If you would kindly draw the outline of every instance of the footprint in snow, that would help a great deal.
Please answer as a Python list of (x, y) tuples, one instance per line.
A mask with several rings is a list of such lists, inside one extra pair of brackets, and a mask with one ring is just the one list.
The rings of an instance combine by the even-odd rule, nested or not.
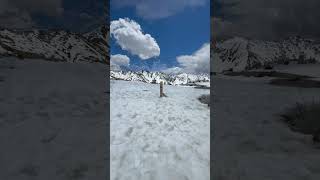
[(132, 117), (132, 118), (136, 118), (138, 114), (136, 112)]
[(49, 118), (49, 113), (45, 111), (39, 111), (41, 112), (37, 112), (36, 115), (41, 118)]
[(152, 123), (148, 122), (145, 122), (145, 124), (146, 124), (151, 127), (152, 127)]
[(176, 119), (173, 117), (168, 117), (169, 122), (170, 121), (174, 121)]
[(174, 130), (174, 126), (172, 126), (168, 128), (169, 133), (170, 132)]
[(131, 133), (132, 135), (133, 130), (133, 129), (134, 128), (130, 127), (125, 134), (126, 134), (127, 137), (130, 137)]
[(149, 144), (146, 144), (142, 149), (145, 153), (146, 151), (146, 150), (149, 146)]

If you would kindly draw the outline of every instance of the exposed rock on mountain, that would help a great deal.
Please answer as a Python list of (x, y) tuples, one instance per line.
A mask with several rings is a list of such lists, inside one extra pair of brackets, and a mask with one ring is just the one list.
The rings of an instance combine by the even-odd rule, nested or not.
[(149, 83), (160, 83), (161, 80), (165, 83), (163, 84), (174, 85), (190, 85), (196, 83), (204, 82), (208, 82), (211, 80), (210, 79), (209, 75), (203, 74), (197, 75), (193, 74), (189, 74), (183, 73), (174, 75), (172, 74), (168, 74), (160, 72), (138, 71), (140, 72), (124, 71), (111, 71), (110, 75), (110, 79), (120, 80), (133, 81), (139, 81)]
[(39, 58), (52, 61), (81, 62), (96, 62), (109, 64), (109, 49), (108, 38), (109, 36), (107, 26), (102, 26), (95, 30), (84, 34), (75, 33), (62, 30), (34, 30), (26, 31), (18, 30), (0, 29), (0, 56), (13, 56), (21, 58)]
[(281, 64), (298, 63), (302, 64), (311, 63), (320, 63), (320, 43), (314, 40), (306, 39), (299, 37), (293, 37), (276, 42), (268, 41), (252, 40), (236, 37), (234, 38), (218, 42), (213, 46), (212, 53), (212, 68), (214, 72), (222, 72), (228, 70), (239, 71), (263, 68), (268, 69), (272, 68), (274, 65)]

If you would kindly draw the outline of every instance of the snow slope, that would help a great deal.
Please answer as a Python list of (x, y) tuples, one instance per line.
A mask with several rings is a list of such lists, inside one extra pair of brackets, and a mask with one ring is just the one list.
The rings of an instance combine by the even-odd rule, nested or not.
[(106, 170), (107, 146), (106, 105), (107, 101), (106, 96), (106, 66), (98, 63), (92, 64), (87, 64), (56, 62), (29, 59), (21, 60), (14, 58), (0, 58), (0, 170), (0, 180), (16, 179), (23, 180), (33, 179), (54, 180), (65, 180), (76, 179), (80, 174), (83, 179), (107, 179)]
[(111, 92), (110, 96), (111, 118), (111, 124), (110, 128), (111, 134), (111, 180), (162, 180), (166, 179), (179, 180), (209, 180), (210, 175), (209, 171), (210, 133), (210, 124), (209, 109), (206, 104), (201, 104), (197, 99), (200, 95), (209, 93), (209, 90), (197, 89), (191, 87), (169, 86), (164, 86), (164, 91), (168, 97), (164, 98), (159, 98), (159, 85), (132, 81), (119, 81), (111, 80)]
[(307, 88), (282, 87), (274, 86), (268, 84), (269, 79), (261, 78), (244, 78), (234, 79), (223, 77), (218, 75), (213, 77), (215, 95), (213, 99), (213, 120), (214, 134), (212, 134), (213, 141), (213, 163), (213, 179), (224, 180), (275, 180), (282, 179), (299, 180), (303, 179), (314, 180), (320, 179), (320, 161), (319, 150), (312, 143), (312, 137), (293, 132), (284, 124), (279, 121), (279, 113), (283, 113), (285, 108), (294, 106), (298, 102), (308, 102), (316, 100), (320, 100), (320, 93), (319, 89)]

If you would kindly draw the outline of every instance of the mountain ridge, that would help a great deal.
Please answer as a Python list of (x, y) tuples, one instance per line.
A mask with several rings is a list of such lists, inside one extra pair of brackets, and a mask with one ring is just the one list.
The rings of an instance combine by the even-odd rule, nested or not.
[(210, 82), (210, 76), (206, 74), (189, 74), (185, 73), (175, 74), (169, 74), (162, 72), (139, 71), (138, 72), (128, 71), (127, 71), (110, 71), (110, 79), (115, 80), (136, 81), (138, 81), (148, 83), (152, 83), (159, 84), (163, 80), (164, 84), (171, 85), (192, 85), (197, 83), (206, 82)]
[(22, 59), (29, 58), (34, 59), (39, 58), (51, 61), (80, 62), (97, 62), (107, 64), (109, 64), (109, 51), (110, 47), (108, 42), (109, 32), (107, 26), (102, 26), (92, 31), (81, 34), (65, 30), (49, 29), (18, 30), (7, 29), (3, 28), (0, 29), (0, 56), (14, 56)]
[(216, 42), (214, 45), (212, 41), (212, 46), (213, 70), (215, 72), (221, 72), (230, 70), (235, 71), (242, 71), (263, 68), (271, 68), (278, 64), (283, 64), (298, 63), (302, 64), (313, 63), (320, 63), (320, 42), (311, 39), (307, 39), (296, 36), (294, 37), (287, 38), (277, 41), (272, 41), (254, 40), (238, 37), (236, 37)]

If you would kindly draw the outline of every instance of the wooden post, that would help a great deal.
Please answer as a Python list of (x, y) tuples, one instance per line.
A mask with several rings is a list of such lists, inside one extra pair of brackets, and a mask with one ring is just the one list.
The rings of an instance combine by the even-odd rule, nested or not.
[(160, 84), (160, 97), (163, 97), (163, 81), (161, 81)]

